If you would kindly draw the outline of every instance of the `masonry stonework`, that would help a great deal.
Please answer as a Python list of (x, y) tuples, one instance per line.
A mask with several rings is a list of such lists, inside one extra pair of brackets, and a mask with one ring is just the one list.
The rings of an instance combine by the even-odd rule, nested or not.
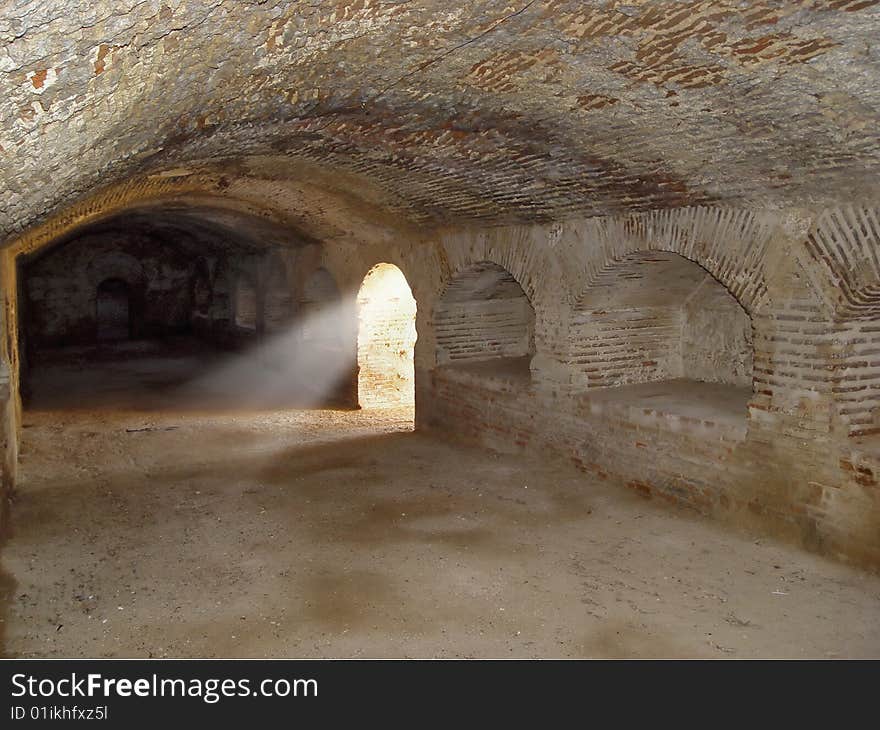
[[(349, 408), (358, 405), (358, 331), (372, 330), (387, 352), (361, 360), (360, 370), (386, 396), (413, 373), (416, 427), (502, 451), (532, 451), (570, 461), (594, 477), (796, 540), (813, 550), (880, 569), (880, 144), (877, 133), (880, 4), (876, 0), (639, 2), (552, 0), (474, 3), (341, 1), (205, 3), (128, 0), (112, 4), (75, 0), (67, 3), (15, 3), (0, 18), (0, 154), (9, 162), (0, 178), (2, 341), (0, 349), (0, 426), (4, 490), (14, 486), (20, 417), (20, 365), (30, 343), (65, 344), (95, 335), (99, 310), (121, 319), (123, 286), (138, 327), (178, 325), (219, 347), (239, 350), (332, 311), (339, 328), (303, 327), (298, 346), (351, 363), (336, 399)], [(371, 312), (358, 291), (380, 263), (400, 269), (414, 302), (404, 317), (394, 305)], [(64, 243), (83, 236), (84, 246), (51, 262)], [(35, 274), (25, 286), (19, 269), (31, 263)], [(387, 334), (406, 320), (406, 337)], [(164, 244), (177, 235), (185, 254)], [(143, 236), (158, 226), (162, 241)]]
[[(813, 257), (805, 240), (788, 239), (780, 215), (778, 229), (767, 215), (758, 223), (745, 214), (699, 207), (663, 214), (664, 235), (650, 238), (651, 216), (566, 223), (561, 234), (547, 226), (530, 230), (501, 228), (488, 232), (445, 231), (439, 242), (449, 259), (491, 260), (505, 239), (515, 244), (495, 258), (517, 271), (539, 309), (537, 322), (557, 322), (551, 330), (535, 332), (538, 347), (531, 379), (507, 377), (501, 372), (450, 369), (431, 365), (418, 371), (419, 423), (460, 438), (475, 439), (493, 448), (551, 450), (600, 478), (612, 479), (648, 495), (675, 501), (735, 522), (747, 522), (797, 539), (812, 548), (876, 566), (880, 551), (880, 497), (874, 480), (877, 446), (863, 428), (853, 428), (854, 400), (867, 410), (874, 395), (868, 360), (855, 358), (854, 339), (869, 353), (871, 338), (854, 334), (855, 325), (841, 325), (800, 266), (811, 267), (811, 276), (819, 276), (824, 264)], [(642, 247), (642, 260), (668, 261), (685, 255), (705, 269), (699, 276), (719, 287), (699, 308), (700, 315), (720, 308), (697, 327), (717, 327), (704, 342), (701, 367), (660, 369), (661, 356), (641, 353), (631, 365), (634, 376), (594, 382), (584, 377), (576, 339), (587, 324), (603, 329), (607, 308), (585, 317), (584, 301), (600, 294), (573, 281), (571, 289), (560, 288), (549, 248), (535, 240), (541, 234), (557, 238), (555, 250), (567, 258), (567, 269), (602, 272), (623, 252)], [(618, 324), (597, 373), (620, 372), (617, 343), (622, 337), (631, 352), (647, 337), (642, 316)], [(750, 271), (712, 255), (712, 246), (731, 237), (730, 222), (737, 219), (744, 238), (737, 245), (757, 265)], [(634, 311), (671, 284), (668, 275), (656, 287), (613, 287), (615, 302), (629, 296)], [(656, 320), (647, 328), (677, 342)], [(695, 362), (685, 328), (684, 358)], [(584, 229), (603, 232), (600, 240), (583, 239)], [(734, 292), (751, 307), (751, 319), (732, 296)], [(671, 314), (664, 327), (673, 330), (681, 326)], [(571, 258), (575, 249), (583, 253), (574, 267)], [(854, 399), (846, 382), (862, 396)]]

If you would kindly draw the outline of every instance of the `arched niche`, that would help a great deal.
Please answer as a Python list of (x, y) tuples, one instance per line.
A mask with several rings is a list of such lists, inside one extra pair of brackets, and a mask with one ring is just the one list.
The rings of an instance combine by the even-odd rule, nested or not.
[(535, 352), (535, 314), (533, 306), (522, 287), (510, 272), (495, 263), (484, 261), (467, 266), (452, 277), (434, 308), (433, 322), (436, 345), (436, 360), (438, 367), (468, 370), (488, 376), (497, 375), (516, 375), (528, 382), (530, 378), (530, 361)]
[(728, 289), (697, 263), (669, 251), (640, 251), (609, 263), (600, 270), (575, 305), (569, 337), (569, 361), (575, 373), (575, 386), (586, 390), (605, 389), (605, 393), (590, 398), (623, 404), (651, 405), (651, 409), (713, 420), (717, 416), (744, 420), (752, 387), (753, 348), (751, 316)]

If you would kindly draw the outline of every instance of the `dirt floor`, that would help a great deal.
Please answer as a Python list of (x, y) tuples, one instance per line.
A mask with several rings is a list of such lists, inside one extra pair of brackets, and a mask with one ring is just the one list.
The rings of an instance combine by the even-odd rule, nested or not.
[(24, 418), (21, 486), (13, 509), (12, 532), (0, 555), (0, 639), (8, 657), (880, 657), (880, 579), (783, 545), (733, 533), (707, 520), (643, 499), (618, 486), (596, 482), (564, 464), (495, 455), (410, 432), (411, 413), (404, 411), (205, 412), (157, 405), (171, 401), (156, 398), (150, 411), (119, 399), (96, 399), (96, 407), (75, 406), (72, 398), (51, 411), (46, 400)]

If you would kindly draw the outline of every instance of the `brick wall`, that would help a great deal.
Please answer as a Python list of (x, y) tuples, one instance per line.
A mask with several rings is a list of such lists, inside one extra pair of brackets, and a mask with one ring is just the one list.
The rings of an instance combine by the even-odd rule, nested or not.
[[(880, 566), (880, 493), (875, 476), (880, 465), (880, 443), (873, 437), (879, 393), (880, 327), (872, 310), (866, 311), (875, 283), (863, 273), (846, 301), (837, 301), (835, 267), (853, 266), (873, 229), (861, 223), (856, 230), (837, 231), (833, 266), (820, 263), (803, 227), (793, 226), (786, 215), (700, 208), (538, 226), (443, 232), (441, 244), (454, 272), (479, 261), (492, 261), (515, 273), (535, 307), (535, 351), (530, 378), (500, 378), (490, 370), (425, 366), (418, 371), (419, 425), (503, 451), (529, 450), (568, 459), (595, 476), (616, 481), (648, 496), (685, 504), (701, 512), (796, 540), (808, 548), (871, 566)], [(438, 321), (435, 364), (444, 362), (442, 330)], [(432, 305), (443, 314), (445, 284), (440, 284)]]
[(578, 382), (585, 387), (602, 387), (680, 378), (747, 386), (751, 384), (752, 352), (751, 322), (745, 311), (722, 285), (698, 265), (674, 253), (650, 251), (632, 254), (609, 264), (598, 272), (575, 306), (568, 335), (568, 361), (579, 376)]
[(102, 283), (113, 280), (123, 283), (128, 292), (132, 337), (142, 337), (170, 331), (181, 331), (189, 327), (191, 309), (190, 282), (194, 269), (194, 261), (174, 248), (142, 236), (113, 234), (95, 234), (82, 237), (47, 253), (25, 266), (26, 275), (23, 282), (26, 295), (27, 338), (34, 347), (93, 343), (98, 337), (98, 291)]
[[(880, 445), (875, 434), (880, 269), (870, 258), (878, 246), (875, 209), (846, 207), (832, 211), (769, 211), (701, 207), (527, 225), (444, 229), (411, 242), (389, 236), (333, 243), (316, 254), (336, 292), (355, 292), (377, 261), (391, 261), (402, 270), (418, 302), (415, 352), (418, 425), (504, 451), (527, 450), (572, 461), (595, 477), (613, 480), (654, 498), (676, 501), (706, 513), (797, 539), (812, 549), (874, 566), (880, 565)], [(454, 282), (461, 272), (490, 269), (487, 262), (505, 271), (519, 285), (534, 312), (527, 378), (519, 369), (498, 369), (498, 359), (451, 359), (448, 318), (458, 304), (474, 306), (465, 322), (478, 310), (472, 294), (456, 303)], [(400, 320), (401, 301), (360, 319), (364, 335), (399, 353), (405, 340), (386, 335)], [(380, 385), (399, 365), (365, 349), (361, 372)], [(297, 290), (298, 306), (308, 309), (322, 287), (309, 283)], [(631, 358), (619, 367), (588, 357), (601, 350)], [(686, 261), (697, 278), (674, 278), (675, 256)], [(638, 277), (620, 276), (619, 262), (636, 262)], [(598, 351), (583, 347), (589, 326), (601, 344)], [(222, 298), (222, 275), (215, 274), (212, 302)], [(643, 273), (669, 264), (662, 277)], [(750, 333), (753, 380), (748, 382)], [(650, 323), (650, 327), (621, 326), (621, 322)], [(354, 345), (354, 328), (342, 338)], [(651, 376), (627, 379), (627, 372)]]
[(838, 353), (837, 362), (831, 374), (831, 389), (837, 405), (837, 414), (846, 425), (851, 435), (858, 436), (880, 433), (880, 319), (861, 319), (837, 325), (835, 332)]
[(435, 309), (433, 322), (437, 346), (437, 360), (440, 364), (452, 362), (479, 361), (496, 358), (513, 358), (525, 356), (534, 351), (534, 311), (523, 290), (510, 273), (495, 264), (481, 263), (456, 274)]

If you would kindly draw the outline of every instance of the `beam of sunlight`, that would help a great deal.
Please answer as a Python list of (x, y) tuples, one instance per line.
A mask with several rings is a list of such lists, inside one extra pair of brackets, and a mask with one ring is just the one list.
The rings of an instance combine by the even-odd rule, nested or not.
[(351, 298), (344, 298), (339, 301), (328, 303), (316, 311), (294, 320), (285, 331), (272, 335), (244, 352), (231, 357), (203, 376), (183, 386), (180, 390), (181, 397), (206, 405), (234, 409), (322, 408), (336, 400), (340, 388), (346, 380), (353, 377), (356, 361), (353, 302)]

